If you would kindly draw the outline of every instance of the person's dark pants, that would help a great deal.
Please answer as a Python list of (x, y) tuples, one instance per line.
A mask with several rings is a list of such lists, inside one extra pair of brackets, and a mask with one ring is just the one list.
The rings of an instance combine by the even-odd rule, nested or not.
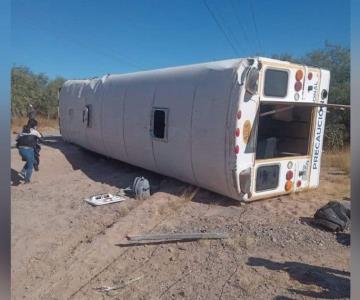
[(33, 169), (34, 161), (34, 149), (32, 148), (26, 148), (20, 147), (19, 149), (19, 153), (23, 160), (27, 161), (26, 162), (23, 169), (25, 170), (25, 182), (30, 182), (31, 177)]
[(41, 147), (38, 143), (34, 148), (34, 167), (35, 171), (38, 171), (39, 170), (40, 158), (40, 153)]

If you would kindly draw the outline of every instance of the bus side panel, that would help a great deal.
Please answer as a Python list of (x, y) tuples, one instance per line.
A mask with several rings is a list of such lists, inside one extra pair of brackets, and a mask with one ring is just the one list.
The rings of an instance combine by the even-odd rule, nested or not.
[(126, 96), (127, 86), (128, 82), (124, 80), (123, 82), (119, 83), (114, 75), (103, 84), (104, 92), (102, 103), (102, 138), (106, 153), (109, 156), (126, 162), (126, 154), (123, 136), (124, 100)]
[(61, 121), (60, 123), (61, 129), (61, 133), (64, 139), (64, 140), (75, 143), (85, 147), (86, 144), (85, 139), (84, 125), (82, 119), (83, 118), (82, 114), (85, 104), (85, 99), (82, 94), (83, 89), (87, 82), (84, 81), (80, 83), (75, 83), (71, 81), (66, 81), (64, 84), (60, 92), (59, 99), (59, 108)]
[(165, 141), (153, 138), (153, 148), (156, 165), (158, 171), (163, 174), (171, 174), (176, 178), (196, 184), (193, 174), (191, 159), (191, 122), (193, 101), (195, 94), (196, 79), (199, 74), (190, 78), (181, 74), (177, 74), (172, 77), (164, 78), (157, 84), (155, 100), (153, 106), (155, 108), (164, 108), (168, 110), (167, 127), (167, 136)]
[[(320, 107), (316, 109), (317, 114), (313, 133), (312, 156), (310, 178), (310, 183), (309, 187), (314, 188), (319, 185), (320, 175), (321, 156), (323, 147), (323, 142), (325, 127), (326, 112), (326, 108)], [(327, 103), (328, 99), (327, 95), (323, 100), (322, 93), (323, 90), (329, 91), (330, 76), (330, 72), (326, 70), (321, 70), (320, 96), (320, 103)]]
[(124, 118), (124, 143), (127, 155), (127, 162), (142, 167), (146, 169), (155, 171), (157, 170), (154, 158), (153, 152), (152, 137), (150, 131), (152, 105), (156, 90), (154, 80), (147, 78), (140, 78), (137, 80), (132, 81), (128, 83), (123, 114)]
[(101, 97), (103, 89), (101, 79), (93, 79), (84, 89), (85, 103), (89, 108), (89, 126), (84, 126), (86, 143), (86, 147), (92, 151), (104, 154), (104, 147), (101, 132), (101, 111), (102, 97)]
[(226, 145), (227, 117), (230, 94), (234, 74), (233, 69), (221, 70), (216, 70), (210, 69), (205, 81), (198, 85), (193, 109), (192, 122), (192, 161), (196, 180), (200, 186), (204, 187), (222, 194), (229, 195), (226, 173), (227, 173), (226, 156)]

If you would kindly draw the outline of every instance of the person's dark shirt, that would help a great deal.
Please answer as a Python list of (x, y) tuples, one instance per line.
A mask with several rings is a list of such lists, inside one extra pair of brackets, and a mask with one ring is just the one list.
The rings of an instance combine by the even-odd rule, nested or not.
[(20, 134), (17, 136), (16, 141), (16, 147), (32, 147), (32, 148), (36, 147), (37, 144), (39, 139), (41, 139), (42, 136), (41, 135), (38, 131), (32, 128), (29, 128), (25, 126)]

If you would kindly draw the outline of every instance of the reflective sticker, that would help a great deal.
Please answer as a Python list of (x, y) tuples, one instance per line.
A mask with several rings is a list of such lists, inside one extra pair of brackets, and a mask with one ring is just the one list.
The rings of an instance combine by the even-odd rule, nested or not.
[(293, 186), (291, 181), (287, 180), (289, 181), (286, 181), (285, 186), (285, 191), (290, 191), (291, 190)]
[(247, 144), (250, 136), (251, 130), (251, 124), (250, 120), (246, 120), (243, 126), (243, 140), (245, 144)]

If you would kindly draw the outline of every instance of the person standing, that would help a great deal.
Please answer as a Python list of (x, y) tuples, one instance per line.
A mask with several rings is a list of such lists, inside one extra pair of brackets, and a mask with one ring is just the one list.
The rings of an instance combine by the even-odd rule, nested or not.
[(35, 121), (36, 117), (36, 111), (31, 103), (30, 105), (29, 103), (28, 114), (28, 118), (29, 120), (34, 119)]
[(22, 132), (17, 136), (16, 141), (16, 146), (19, 151), (19, 153), (22, 158), (26, 162), (22, 170), (19, 174), (24, 177), (25, 183), (30, 183), (35, 161), (35, 148), (37, 144), (39, 139), (43, 136), (36, 130), (37, 122), (35, 119), (30, 119), (27, 124), (23, 128)]
[(40, 153), (41, 147), (39, 142), (42, 140), (43, 136), (37, 129), (37, 126), (38, 122), (34, 119), (29, 119), (28, 124), (28, 125), (30, 128), (30, 133), (36, 136), (37, 138), (37, 142), (35, 147), (34, 148), (34, 169), (35, 171), (39, 171), (40, 157)]

